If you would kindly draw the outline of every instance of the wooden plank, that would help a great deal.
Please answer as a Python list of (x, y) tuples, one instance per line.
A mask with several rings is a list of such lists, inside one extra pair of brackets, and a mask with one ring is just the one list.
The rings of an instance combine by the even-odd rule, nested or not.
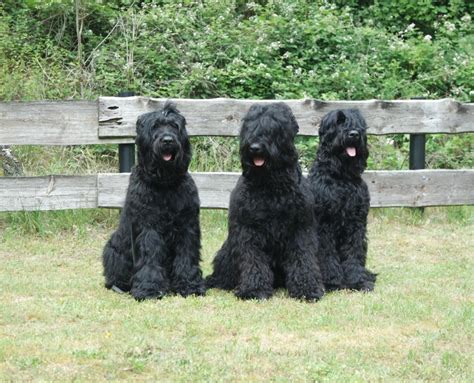
[(130, 173), (102, 173), (97, 176), (98, 197), (97, 200), (98, 207), (107, 207), (111, 208), (118, 207), (122, 207), (124, 204), (129, 181)]
[(367, 171), (364, 175), (364, 179), (368, 184), (371, 196), (371, 207), (418, 207), (435, 206), (458, 205), (474, 205), (474, 170), (470, 169), (461, 169), (459, 170), (416, 170), (394, 171)]
[(97, 207), (97, 175), (88, 175), (86, 176), (56, 176), (34, 177), (0, 177), (0, 211), (13, 211), (52, 210), (74, 209), (81, 208), (93, 208)]
[[(0, 211), (43, 210), (54, 210), (101, 207), (117, 208), (123, 206), (129, 178), (129, 173), (114, 173), (82, 176), (13, 177), (0, 177)], [(474, 170), (468, 170), (426, 170), (404, 171), (369, 171), (364, 174), (364, 178), (369, 185), (372, 207), (395, 207), (400, 206), (413, 207), (453, 205), (474, 205)], [(227, 208), (230, 194), (240, 174), (236, 173), (193, 173), (193, 177), (198, 187), (202, 208)]]
[[(292, 108), (300, 126), (300, 135), (315, 136), (321, 119), (330, 110), (341, 108), (360, 108), (369, 126), (369, 134), (379, 135), (401, 133), (451, 133), (474, 132), (474, 104), (460, 103), (450, 99), (441, 100), (405, 100), (383, 101), (377, 100), (353, 101), (282, 100)], [(195, 136), (234, 136), (238, 135), (241, 120), (251, 105), (257, 102), (268, 103), (276, 100), (198, 99), (176, 99), (175, 101), (179, 109), (187, 119), (189, 134)], [(134, 137), (137, 117), (141, 114), (161, 108), (166, 100), (146, 97), (130, 97), (126, 98), (110, 97), (100, 97), (99, 102), (99, 134), (100, 138), (121, 137)]]
[[(219, 173), (207, 172), (205, 173), (193, 173), (192, 176), (199, 190), (199, 195), (202, 208), (228, 208), (228, 201), (230, 193), (233, 189), (240, 174), (238, 173)], [(116, 207), (122, 207), (124, 203), (129, 180), (129, 173), (104, 173), (98, 175), (98, 206), (111, 208)]]
[[(364, 178), (368, 184), (371, 195), (371, 207), (411, 207), (457, 205), (474, 205), (474, 170), (415, 170), (413, 171), (368, 171), (364, 174)], [(193, 177), (199, 189), (202, 208), (227, 208), (230, 194), (240, 174), (236, 173), (193, 173)], [(121, 207), (124, 203), (129, 174), (114, 174), (98, 174), (98, 207)]]
[[(161, 108), (165, 100), (142, 97), (119, 98), (115, 97), (101, 97), (98, 103), (94, 101), (53, 101), (0, 103), (0, 145), (69, 145), (111, 143), (130, 143), (134, 141), (136, 119), (140, 114)], [(338, 108), (359, 108), (367, 120), (370, 134), (419, 133), (458, 133), (474, 131), (474, 104), (464, 104), (448, 99), (443, 100), (343, 101), (285, 100), (295, 113), (301, 128), (301, 135), (316, 135), (321, 117), (330, 110)], [(202, 100), (178, 99), (176, 103), (187, 119), (190, 135), (233, 136), (238, 135), (241, 119), (254, 102), (274, 102), (274, 100), (249, 100), (215, 99)]]
[(191, 174), (198, 188), (202, 208), (211, 208), (228, 209), (230, 194), (234, 188), (241, 173), (197, 173), (198, 172)]
[(41, 101), (39, 102), (0, 102), (0, 144), (5, 145), (69, 145), (134, 142), (130, 138), (114, 139), (106, 138), (98, 139), (98, 110), (97, 101)]

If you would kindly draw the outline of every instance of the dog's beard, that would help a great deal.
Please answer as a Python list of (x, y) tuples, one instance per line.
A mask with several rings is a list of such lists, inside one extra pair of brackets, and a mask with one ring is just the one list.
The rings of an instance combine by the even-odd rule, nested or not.
[(264, 177), (268, 173), (270, 164), (269, 158), (263, 154), (260, 153), (256, 154), (246, 152), (248, 153), (243, 154), (241, 158), (242, 167), (244, 175), (259, 179), (259, 178)]
[(155, 159), (159, 161), (167, 164), (171, 164), (180, 159), (181, 148), (179, 144), (176, 143), (171, 145), (163, 145), (157, 142), (154, 146), (153, 151)]
[(258, 155), (249, 154), (245, 156), (243, 164), (248, 170), (253, 170), (257, 171), (262, 170), (268, 167), (269, 163), (268, 158), (265, 156), (260, 154)]
[(349, 158), (355, 158), (361, 155), (363, 151), (363, 144), (361, 140), (357, 140), (347, 139), (342, 138), (340, 139), (336, 139), (334, 143), (333, 147), (336, 153), (342, 153)]
[(267, 148), (263, 145), (262, 145), (261, 149), (257, 151), (253, 151), (249, 149), (250, 145), (246, 145), (241, 148), (242, 165), (250, 169), (260, 170), (268, 167), (269, 163), (270, 155)]
[(161, 160), (159, 161), (163, 163), (166, 165), (170, 165), (174, 164), (180, 160), (181, 156), (180, 155), (181, 153), (178, 147), (173, 149), (166, 148), (166, 149), (161, 150), (159, 154), (156, 156)]

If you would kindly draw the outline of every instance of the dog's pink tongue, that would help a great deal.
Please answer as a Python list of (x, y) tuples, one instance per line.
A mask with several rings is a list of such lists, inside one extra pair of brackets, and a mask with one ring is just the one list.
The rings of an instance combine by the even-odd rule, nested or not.
[(172, 154), (168, 153), (164, 153), (162, 157), (164, 161), (170, 161), (172, 158)]
[(355, 157), (356, 155), (356, 148), (354, 147), (347, 147), (346, 149), (346, 153), (351, 157)]
[(253, 161), (255, 166), (260, 167), (264, 165), (265, 163), (265, 159), (260, 157), (254, 157)]

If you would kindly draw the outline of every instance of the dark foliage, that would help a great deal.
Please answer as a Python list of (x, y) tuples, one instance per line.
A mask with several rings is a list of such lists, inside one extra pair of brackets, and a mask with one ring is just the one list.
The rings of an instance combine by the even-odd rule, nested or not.
[(185, 126), (185, 118), (180, 114), (172, 103), (167, 103), (162, 110), (145, 114), (139, 117), (137, 124), (137, 134), (138, 164), (132, 171), (124, 208), (121, 215), (119, 227), (105, 246), (103, 260), (106, 287), (130, 292), (137, 300), (148, 298), (160, 298), (171, 291), (186, 296), (192, 294), (204, 295), (205, 290), (201, 271), (199, 267), (200, 253), (199, 199), (197, 189), (188, 171), (189, 163), (191, 159), (191, 149)]
[(373, 291), (376, 275), (365, 269), (367, 249), (366, 229), (370, 198), (367, 186), (361, 176), (366, 167), (368, 155), (366, 131), (366, 123), (358, 110), (338, 110), (328, 113), (322, 120), (319, 131), (320, 142), (317, 154), (317, 158), (310, 173), (309, 178), (315, 197), (315, 215), (318, 222), (317, 230), (320, 241), (320, 249), (321, 269), (326, 290), (345, 288), (368, 291)]
[(275, 287), (287, 287), (290, 297), (317, 300), (323, 296), (323, 290), (317, 256), (317, 238), (313, 228), (312, 195), (298, 165), (294, 139), (298, 131), (298, 125), (289, 107), (285, 103), (254, 104), (244, 119), (240, 134), (240, 154), (243, 173), (231, 195), (229, 214), (229, 235), (213, 262), (214, 272), (207, 280), (208, 287), (214, 287), (230, 290), (234, 289), (237, 296), (244, 299), (265, 299), (271, 296)]

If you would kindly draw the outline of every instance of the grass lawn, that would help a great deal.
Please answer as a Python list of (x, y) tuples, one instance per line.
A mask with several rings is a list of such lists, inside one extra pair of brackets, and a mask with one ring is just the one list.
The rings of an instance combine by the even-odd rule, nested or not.
[[(451, 223), (429, 218), (413, 221), (372, 214), (369, 227), (369, 268), (380, 274), (374, 293), (337, 292), (326, 295), (320, 302), (311, 304), (289, 299), (285, 291), (278, 291), (272, 299), (262, 302), (236, 300), (232, 294), (213, 290), (205, 297), (195, 298), (167, 297), (160, 301), (135, 302), (130, 296), (117, 294), (102, 288), (100, 253), (111, 229), (93, 228), (76, 232), (68, 231), (46, 236), (22, 235), (5, 228), (0, 230), (0, 381), (51, 380), (103, 381), (108, 380), (195, 381), (408, 381), (417, 380), (440, 381), (470, 381), (474, 375), (473, 345), (474, 323), (473, 286), (474, 256), (474, 223)], [(212, 257), (226, 236), (226, 212), (208, 211), (202, 214), (203, 238), (203, 268), (206, 276), (210, 271)]]

